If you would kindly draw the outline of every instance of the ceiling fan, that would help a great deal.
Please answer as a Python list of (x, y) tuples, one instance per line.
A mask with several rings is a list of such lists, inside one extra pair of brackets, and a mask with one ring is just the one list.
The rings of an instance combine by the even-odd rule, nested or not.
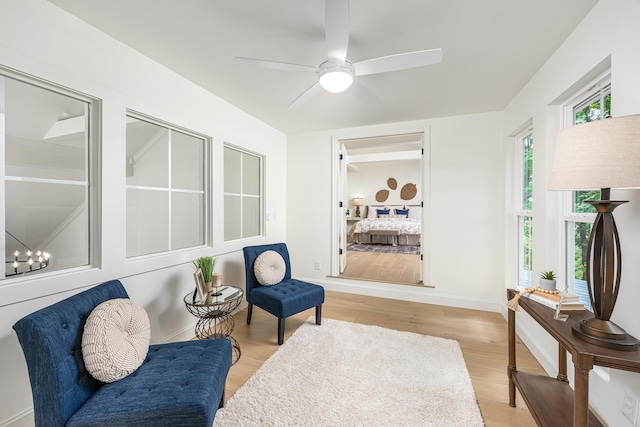
[[(325, 0), (325, 35), (328, 54), (328, 59), (317, 67), (254, 58), (236, 57), (237, 61), (247, 62), (262, 67), (290, 71), (304, 71), (317, 73), (318, 81), (294, 100), (288, 107), (296, 108), (301, 106), (324, 89), (333, 93), (343, 92), (351, 86), (356, 76), (375, 74), (420, 67), (442, 62), (443, 50), (439, 48), (402, 53), (375, 58), (355, 63), (352, 63), (346, 59), (349, 40), (349, 0)], [(354, 95), (369, 104), (380, 104), (379, 98), (364, 86), (356, 84), (352, 89)]]

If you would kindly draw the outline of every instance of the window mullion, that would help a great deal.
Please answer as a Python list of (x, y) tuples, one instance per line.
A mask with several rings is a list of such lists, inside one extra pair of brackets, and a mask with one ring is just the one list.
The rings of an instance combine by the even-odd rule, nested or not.
[(167, 250), (171, 250), (173, 246), (172, 245), (172, 194), (172, 140), (173, 130), (168, 130), (167, 134), (168, 142), (168, 154), (167, 158), (168, 164), (167, 163), (168, 177), (168, 225), (167, 223), (168, 229), (168, 245)]

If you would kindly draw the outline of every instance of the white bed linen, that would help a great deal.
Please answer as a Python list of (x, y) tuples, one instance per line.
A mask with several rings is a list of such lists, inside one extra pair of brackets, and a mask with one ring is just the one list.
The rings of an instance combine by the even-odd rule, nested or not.
[(372, 243), (398, 245), (416, 245), (420, 243), (421, 227), (421, 223), (418, 219), (396, 218), (379, 218), (373, 219), (367, 218), (359, 221), (352, 227), (349, 233), (356, 243)]

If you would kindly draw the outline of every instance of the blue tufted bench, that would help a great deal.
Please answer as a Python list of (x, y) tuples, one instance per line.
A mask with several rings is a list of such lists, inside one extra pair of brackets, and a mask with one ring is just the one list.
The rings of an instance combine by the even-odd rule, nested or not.
[[(278, 321), (278, 345), (283, 344), (284, 340), (285, 318), (311, 308), (316, 307), (316, 324), (321, 325), (321, 311), (325, 296), (324, 287), (292, 278), (289, 253), (286, 244), (282, 243), (264, 245), (252, 246), (243, 248), (245, 260), (246, 290), (246, 298), (248, 303), (247, 324), (251, 324), (252, 310), (254, 304), (277, 317)], [(277, 251), (283, 257), (286, 267), (286, 272), (282, 281), (276, 285), (262, 286), (258, 281), (254, 272), (254, 264), (259, 255), (268, 250)]]
[(93, 309), (102, 302), (115, 298), (129, 298), (120, 281), (115, 280), (97, 286), (26, 316), (14, 325), (26, 358), (32, 390), (36, 427), (75, 426), (186, 426), (211, 427), (217, 410), (223, 404), (225, 383), (231, 364), (231, 343), (225, 339), (178, 342), (150, 346), (146, 359), (135, 372), (121, 380), (106, 384), (95, 379), (85, 370), (81, 349), (81, 341), (85, 321)]

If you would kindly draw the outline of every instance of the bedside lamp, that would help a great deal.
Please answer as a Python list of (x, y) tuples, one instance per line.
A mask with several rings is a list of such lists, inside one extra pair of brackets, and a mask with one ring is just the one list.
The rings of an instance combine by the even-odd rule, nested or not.
[(352, 204), (357, 207), (356, 208), (355, 216), (358, 217), (360, 217), (360, 206), (364, 205), (363, 204), (363, 198), (359, 197), (355, 197), (352, 201)]
[(620, 327), (610, 320), (620, 288), (621, 266), (620, 240), (612, 212), (618, 206), (628, 201), (610, 201), (610, 188), (627, 189), (640, 187), (640, 115), (606, 119), (570, 127), (558, 132), (549, 182), (548, 190), (601, 190), (601, 200), (587, 202), (596, 208), (597, 215), (592, 227), (588, 246), (587, 269), (587, 281), (594, 317), (573, 325), (573, 334), (593, 344), (619, 350), (634, 351), (638, 346), (638, 340), (627, 333)]

